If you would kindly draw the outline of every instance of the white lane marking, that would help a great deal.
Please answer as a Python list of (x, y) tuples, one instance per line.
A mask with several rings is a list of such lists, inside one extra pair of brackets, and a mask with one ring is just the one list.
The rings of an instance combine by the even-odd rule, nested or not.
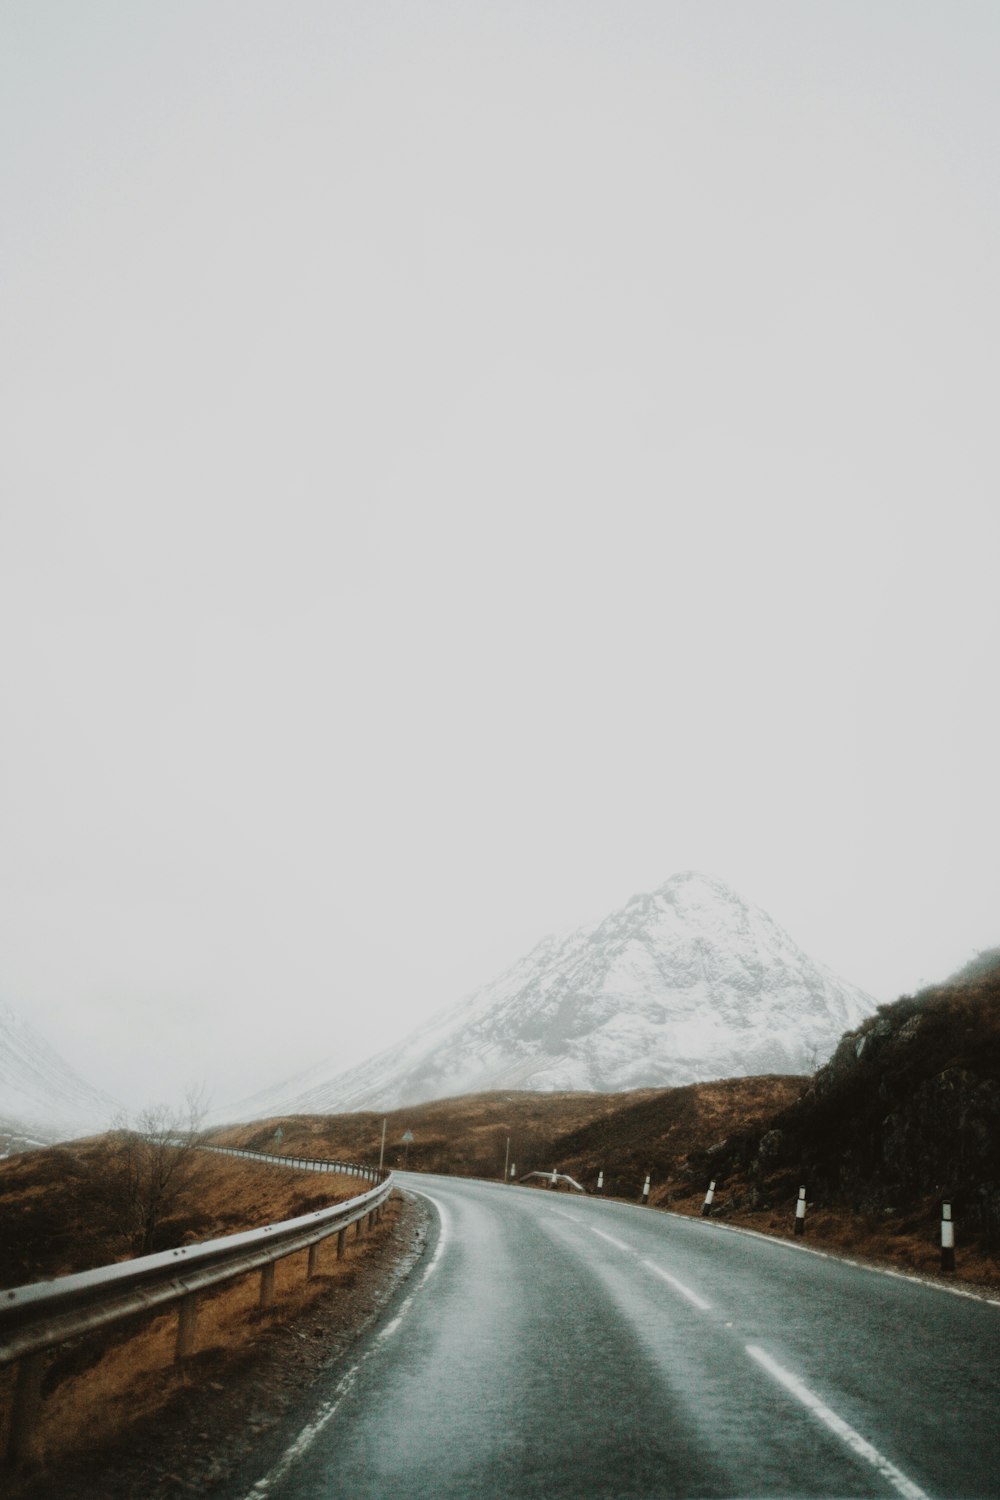
[(669, 1273), (648, 1260), (644, 1259), (640, 1262), (645, 1268), (665, 1281), (669, 1284), (698, 1309), (702, 1311), (711, 1311), (711, 1305), (691, 1289)]
[(790, 1239), (784, 1239), (742, 1226), (726, 1224), (716, 1220), (706, 1220), (669, 1210), (656, 1210), (699, 1231), (712, 1232), (718, 1231), (754, 1238), (784, 1249), (825, 1259), (865, 1271), (908, 1282), (995, 1307), (1000, 1307), (1000, 1299), (963, 1287), (858, 1260), (835, 1252), (826, 1252)]
[(439, 1237), (432, 1256), (416, 1286), (405, 1298), (396, 1315), (379, 1333), (359, 1360), (342, 1376), (329, 1400), (321, 1405), (315, 1417), (303, 1428), (269, 1471), (246, 1495), (245, 1500), (265, 1500), (275, 1483), (282, 1479), (331, 1421), (356, 1383), (359, 1373), (368, 1361), (399, 1328), (418, 1294), (438, 1267), (446, 1243), (450, 1237), (450, 1219), (444, 1207), (429, 1194), (422, 1192), (434, 1205), (439, 1215)]
[(907, 1500), (928, 1500), (926, 1493), (904, 1474), (799, 1380), (757, 1345), (745, 1345), (746, 1352), (856, 1454), (865, 1460)]
[(640, 1258), (637, 1252), (628, 1245), (603, 1231), (590, 1226), (591, 1232), (614, 1246), (618, 1249), (637, 1258), (642, 1266), (665, 1281), (701, 1311), (710, 1311), (712, 1305), (678, 1279), (649, 1260)]
[(620, 1240), (590, 1225), (591, 1232), (622, 1251), (629, 1253), (634, 1253), (629, 1246)]

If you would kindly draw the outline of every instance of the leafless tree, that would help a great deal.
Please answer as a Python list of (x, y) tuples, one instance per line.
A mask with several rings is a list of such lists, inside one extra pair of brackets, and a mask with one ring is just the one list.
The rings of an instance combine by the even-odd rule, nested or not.
[(175, 1208), (181, 1193), (193, 1186), (202, 1160), (198, 1148), (204, 1138), (202, 1129), (207, 1109), (202, 1090), (189, 1086), (182, 1106), (155, 1105), (139, 1113), (132, 1121), (126, 1115), (117, 1118), (93, 1166), (90, 1188), (94, 1209), (102, 1214), (110, 1231), (132, 1255), (149, 1254), (154, 1248), (157, 1229)]

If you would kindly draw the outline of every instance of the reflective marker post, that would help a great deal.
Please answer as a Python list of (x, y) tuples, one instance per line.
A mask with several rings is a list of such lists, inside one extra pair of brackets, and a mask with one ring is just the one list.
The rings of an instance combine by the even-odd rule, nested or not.
[(952, 1216), (952, 1206), (950, 1201), (942, 1201), (941, 1235), (941, 1272), (955, 1272), (955, 1250), (954, 1227)]
[(806, 1190), (805, 1186), (801, 1186), (799, 1190), (798, 1200), (796, 1206), (796, 1211), (794, 1231), (795, 1235), (803, 1235), (805, 1231), (806, 1199)]

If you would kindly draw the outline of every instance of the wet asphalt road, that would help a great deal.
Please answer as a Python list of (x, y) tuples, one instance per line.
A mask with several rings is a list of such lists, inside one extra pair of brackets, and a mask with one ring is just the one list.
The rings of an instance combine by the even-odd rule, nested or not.
[(832, 1496), (979, 1497), (1000, 1496), (1000, 1307), (701, 1222), (604, 1201), (453, 1179), (399, 1174), (400, 1184), (427, 1196), (435, 1208), (439, 1228), (427, 1258), (284, 1458), (250, 1493), (255, 1500), (439, 1500), (669, 1497)]

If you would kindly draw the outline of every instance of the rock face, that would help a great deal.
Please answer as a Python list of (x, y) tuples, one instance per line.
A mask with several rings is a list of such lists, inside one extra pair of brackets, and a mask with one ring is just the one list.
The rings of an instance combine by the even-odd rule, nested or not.
[(0, 1138), (4, 1143), (2, 1152), (106, 1129), (117, 1105), (81, 1078), (29, 1024), (6, 1005), (0, 1005)]
[(748, 905), (720, 880), (688, 871), (650, 894), (640, 895), (598, 924), (560, 940), (549, 938), (492, 983), (371, 1061), (333, 1077), (321, 1067), (294, 1086), (242, 1103), (243, 1115), (283, 1109), (315, 1112), (394, 1108), (435, 1098), (498, 1089), (619, 1091), (768, 1073), (809, 1073), (831, 1053), (841, 1035), (874, 1009), (874, 1000), (808, 958), (764, 912)]
[(777, 1183), (787, 1194), (800, 1179), (810, 1184), (810, 1195), (869, 1213), (881, 1213), (928, 1198), (950, 1196), (965, 1220), (981, 1227), (990, 1245), (1000, 1239), (1000, 949), (976, 960), (950, 982), (885, 1005), (846, 1036), (794, 1105), (775, 1118), (763, 1134), (727, 1142), (711, 1165), (721, 1175), (744, 1176), (764, 1197), (772, 1197)]

